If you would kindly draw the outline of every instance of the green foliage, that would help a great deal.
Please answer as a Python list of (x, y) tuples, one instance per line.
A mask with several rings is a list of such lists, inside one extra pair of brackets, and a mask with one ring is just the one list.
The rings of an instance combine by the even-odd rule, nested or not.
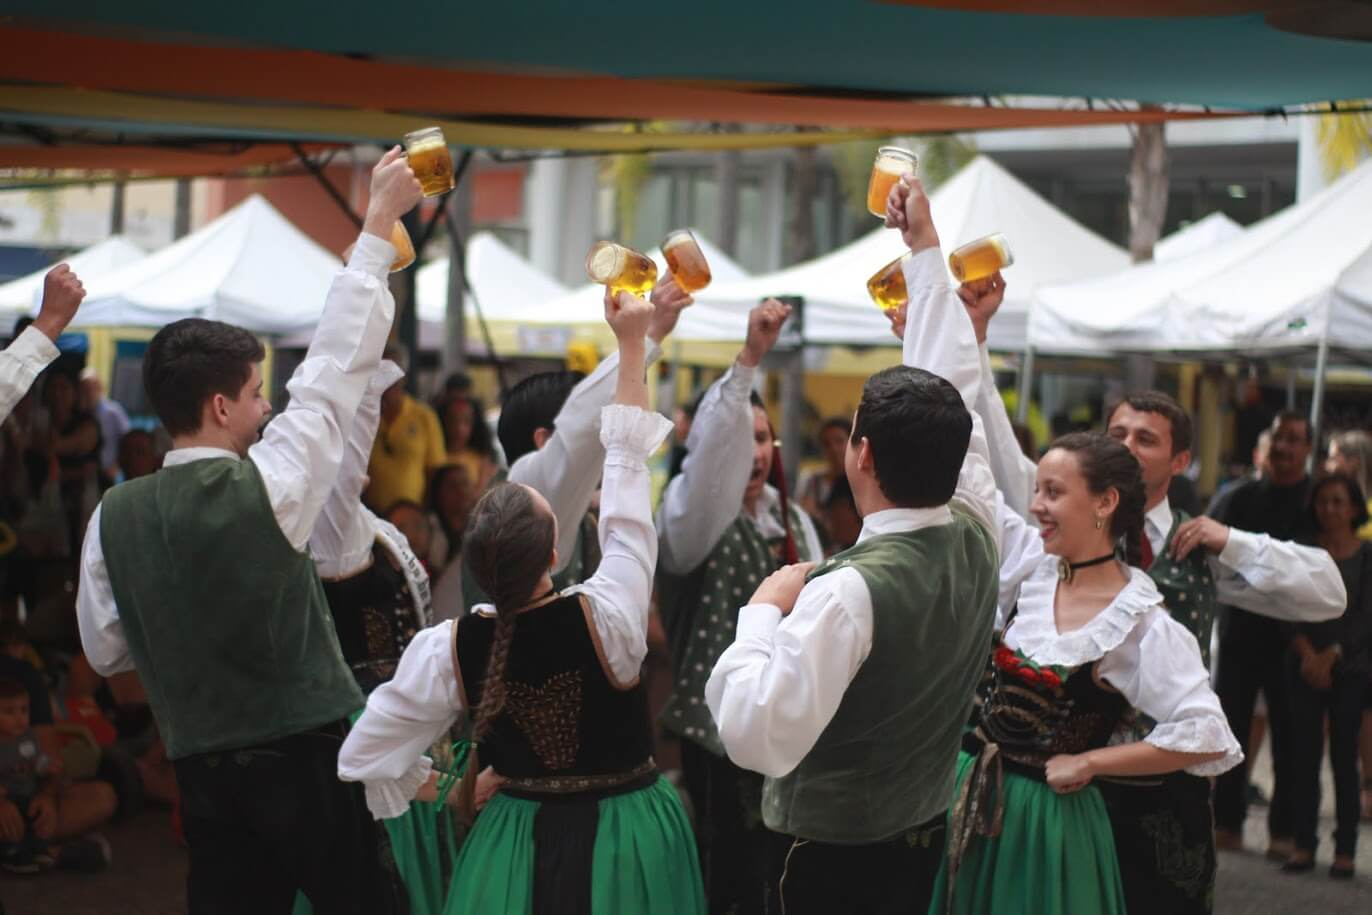
[[(1320, 117), (1317, 126), (1317, 137), (1324, 171), (1327, 178), (1332, 181), (1352, 169), (1364, 158), (1372, 155), (1372, 113), (1364, 112), (1333, 114)], [(1369, 103), (1364, 101), (1350, 104), (1365, 106)]]

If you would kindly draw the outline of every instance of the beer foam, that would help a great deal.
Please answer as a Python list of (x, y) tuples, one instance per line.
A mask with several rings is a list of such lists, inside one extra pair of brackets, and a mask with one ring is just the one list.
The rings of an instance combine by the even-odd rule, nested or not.
[(425, 137), (409, 145), (407, 152), (412, 154), (446, 146), (444, 138), (440, 136), (433, 137)]
[(597, 283), (605, 283), (615, 278), (621, 272), (622, 258), (619, 247), (611, 244), (602, 244), (592, 253), (588, 268), (588, 272)]
[(875, 169), (889, 175), (902, 176), (906, 174), (914, 174), (916, 170), (914, 163), (899, 158), (888, 156), (880, 156), (873, 165)]

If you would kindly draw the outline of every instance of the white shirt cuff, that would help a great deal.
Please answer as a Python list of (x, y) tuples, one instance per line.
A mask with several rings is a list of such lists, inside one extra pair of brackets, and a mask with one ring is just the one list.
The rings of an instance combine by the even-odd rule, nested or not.
[(365, 232), (360, 234), (348, 265), (349, 269), (359, 270), (385, 280), (396, 257), (396, 249), (389, 241)]
[(737, 640), (752, 637), (770, 641), (784, 617), (779, 608), (771, 604), (750, 604), (739, 611), (737, 626)]
[(602, 408), (600, 437), (602, 445), (606, 448), (607, 460), (616, 463), (643, 463), (661, 444), (672, 427), (672, 423), (659, 413), (621, 404), (611, 404)]
[(1219, 554), (1219, 561), (1227, 567), (1236, 571), (1240, 571), (1243, 564), (1252, 560), (1260, 548), (1262, 540), (1262, 535), (1240, 530), (1230, 527), (1228, 540), (1224, 548)]
[(421, 756), (412, 769), (398, 780), (390, 781), (368, 781), (364, 783), (366, 800), (369, 809), (375, 819), (390, 819), (400, 816), (406, 812), (419, 789), (428, 779), (432, 771), (432, 761), (426, 756)]
[(59, 351), (53, 342), (43, 333), (34, 326), (28, 326), (6, 349), (7, 354), (21, 361), (35, 376), (59, 356)]

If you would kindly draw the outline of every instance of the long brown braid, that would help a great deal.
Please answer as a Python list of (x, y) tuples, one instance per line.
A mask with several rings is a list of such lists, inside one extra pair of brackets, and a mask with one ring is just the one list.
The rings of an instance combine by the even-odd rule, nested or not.
[(539, 510), (529, 489), (519, 484), (501, 483), (488, 490), (474, 506), (463, 546), (476, 581), (495, 606), (497, 621), (473, 726), (473, 746), (459, 795), (459, 812), (470, 822), (475, 816), (475, 783), (480, 770), (479, 749), (505, 704), (506, 694), (504, 678), (518, 611), (528, 603), (542, 575), (548, 570), (554, 549), (555, 527), (552, 515)]

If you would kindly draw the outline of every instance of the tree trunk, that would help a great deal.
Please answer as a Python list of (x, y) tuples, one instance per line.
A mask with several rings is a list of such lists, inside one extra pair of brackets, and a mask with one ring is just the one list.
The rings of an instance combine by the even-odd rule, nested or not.
[(119, 235), (125, 231), (126, 211), (126, 182), (117, 180), (112, 187), (112, 197), (110, 221), (110, 235)]
[(189, 234), (191, 219), (190, 179), (182, 178), (176, 180), (175, 191), (175, 201), (173, 235), (173, 241)]
[(1166, 215), (1168, 199), (1168, 162), (1164, 123), (1134, 125), (1131, 129), (1133, 142), (1129, 180), (1130, 255), (1135, 263), (1152, 260), (1154, 246), (1161, 234)]
[(817, 185), (817, 154), (813, 145), (794, 149), (794, 206), (788, 224), (785, 250), (787, 263), (798, 263), (810, 260), (816, 256), (816, 246), (813, 203)]
[(716, 180), (718, 191), (718, 223), (714, 230), (713, 241), (730, 257), (737, 257), (737, 235), (739, 204), (739, 168), (742, 154), (737, 150), (728, 150), (718, 153), (716, 167)]

